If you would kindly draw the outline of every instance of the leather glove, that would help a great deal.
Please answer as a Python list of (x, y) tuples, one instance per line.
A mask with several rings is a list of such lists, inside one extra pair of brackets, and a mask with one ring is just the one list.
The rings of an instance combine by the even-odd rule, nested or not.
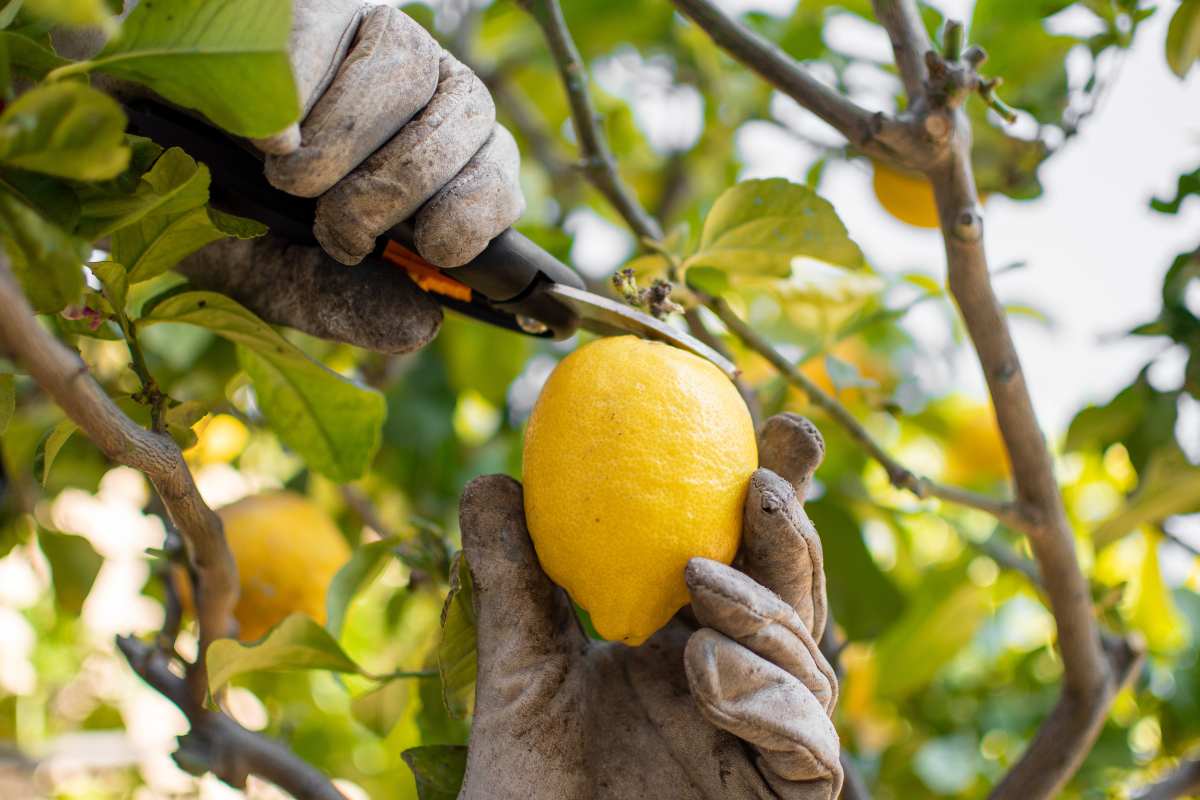
[(696, 557), (685, 569), (693, 603), (639, 648), (587, 640), (568, 599), (542, 572), (525, 526), (520, 483), (501, 475), (474, 480), (463, 493), (460, 514), (464, 551), (473, 577), (478, 627), (478, 667), (475, 715), (461, 800), (630, 800), (634, 798), (834, 800), (842, 785), (838, 738), (831, 719), (837, 693), (836, 675), (817, 648), (827, 617), (820, 541), (800, 502), (824, 451), (820, 435), (808, 420), (789, 414), (771, 418), (760, 433), (760, 457), (765, 467), (754, 472), (745, 504), (743, 538), (736, 568)]
[(302, 123), (257, 144), (267, 153), (266, 174), (273, 185), (292, 194), (319, 198), (314, 231), (324, 250), (343, 264), (356, 264), (374, 249), (376, 238), (395, 224), (415, 215), (415, 245), (423, 257), (438, 266), (453, 267), (467, 263), (486, 247), (488, 242), (517, 220), (525, 208), (518, 182), (519, 153), (511, 134), (496, 122), (491, 94), (474, 73), (441, 48), (428, 32), (404, 13), (388, 5), (366, 5), (360, 0), (295, 0), (290, 52), (304, 114)]

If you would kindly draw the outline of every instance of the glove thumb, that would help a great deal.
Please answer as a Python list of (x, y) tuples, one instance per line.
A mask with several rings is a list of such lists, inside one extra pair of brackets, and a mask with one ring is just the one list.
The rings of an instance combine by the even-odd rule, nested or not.
[(561, 685), (561, 678), (586, 641), (567, 595), (546, 576), (540, 566), (525, 524), (522, 486), (505, 475), (491, 475), (474, 479), (464, 490), (460, 506), (460, 521), (464, 553), (473, 578), (476, 613), (478, 663), (476, 715), (497, 710), (485, 707), (490, 704), (521, 706), (546, 699), (539, 687), (548, 690)]

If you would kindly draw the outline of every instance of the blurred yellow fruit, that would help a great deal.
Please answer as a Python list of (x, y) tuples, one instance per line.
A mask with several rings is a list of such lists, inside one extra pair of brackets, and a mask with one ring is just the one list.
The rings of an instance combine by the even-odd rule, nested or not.
[(945, 467), (944, 476), (950, 483), (970, 485), (992, 482), (1005, 478), (1009, 473), (1007, 454), (991, 408), (987, 404), (975, 403), (963, 403), (951, 406), (946, 412), (949, 425), (946, 438)]
[[(325, 595), (332, 578), (350, 557), (350, 548), (332, 519), (319, 507), (303, 496), (288, 491), (274, 491), (251, 496), (219, 509), (227, 540), (237, 564), (240, 582), (240, 596), (234, 613), (239, 624), (239, 638), (245, 641), (257, 640), (292, 613), (304, 613), (322, 625), (326, 617)], [(184, 608), (190, 613), (192, 606), (187, 579), (179, 581)]]
[(202, 464), (219, 463), (228, 463), (238, 456), (244, 450), (249, 439), (249, 432), (244, 424), (234, 417), (226, 414), (218, 414), (204, 419), (194, 427), (198, 438), (197, 443), (183, 454), (191, 462), (198, 462)]
[(932, 187), (926, 178), (918, 173), (905, 172), (879, 162), (873, 162), (873, 187), (876, 198), (886, 211), (895, 218), (914, 226), (924, 228), (936, 228), (940, 226)]
[(625, 336), (594, 341), (569, 355), (550, 376), (533, 411), (525, 436), (523, 473), (527, 523), (540, 561), (547, 574), (590, 614), (593, 627), (605, 638), (637, 646), (662, 626), (689, 600), (683, 572), (689, 558), (699, 556), (730, 563), (739, 545), (743, 503), (750, 475), (758, 464), (755, 434), (748, 410), (732, 383), (710, 362), (665, 344)]

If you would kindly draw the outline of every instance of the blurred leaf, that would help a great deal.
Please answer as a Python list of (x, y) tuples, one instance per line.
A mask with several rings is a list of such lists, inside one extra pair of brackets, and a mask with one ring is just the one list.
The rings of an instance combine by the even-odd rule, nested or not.
[(400, 719), (411, 709), (414, 687), (410, 681), (402, 678), (386, 682), (382, 685), (366, 693), (356, 697), (351, 702), (351, 713), (355, 719), (379, 737), (387, 737)]
[(274, 672), (309, 669), (318, 669), (344, 673), (362, 674), (362, 670), (341, 648), (329, 633), (309, 617), (302, 614), (292, 614), (277, 625), (262, 639), (252, 644), (244, 644), (232, 639), (220, 639), (213, 642), (208, 649), (206, 658), (210, 693), (215, 694), (235, 677), (254, 672)]
[(928, 295), (940, 296), (945, 294), (945, 290), (941, 283), (932, 277), (921, 273), (906, 273), (903, 277), (904, 281), (924, 290)]
[(1171, 70), (1181, 79), (1185, 78), (1191, 67), (1200, 56), (1200, 0), (1183, 0), (1171, 19), (1166, 39), (1166, 58)]
[(184, 258), (210, 243), (226, 237), (245, 239), (262, 236), (268, 229), (260, 223), (205, 207), (197, 207), (187, 211), (171, 214), (157, 214), (145, 217), (137, 222), (117, 230), (112, 237), (112, 253), (114, 258), (127, 265), (130, 281), (135, 283), (151, 279), (175, 266)]
[(454, 800), (458, 797), (465, 774), (467, 758), (467, 747), (455, 745), (430, 745), (404, 750), (402, 757), (412, 771), (416, 780), (419, 800)]
[(105, 94), (81, 83), (67, 82), (36, 87), (21, 95), (0, 113), (0, 162), (7, 166), (83, 181), (103, 180), (116, 176), (127, 167), (131, 155), (124, 138), (125, 116), (117, 102)]
[(0, 29), (9, 27), (13, 22), (16, 16), (23, 6), (23, 0), (8, 0), (4, 7), (0, 12)]
[(1163, 445), (1173, 441), (1178, 408), (1176, 397), (1172, 394), (1158, 392), (1149, 383), (1143, 372), (1134, 383), (1117, 394), (1108, 404), (1101, 406), (1090, 406), (1080, 411), (1070, 423), (1065, 443), (1066, 451), (1092, 449), (1101, 451), (1117, 441), (1125, 445), (1136, 472), (1142, 472), (1153, 454)]
[(1070, 4), (1063, 2), (1049, 5), (1021, 0), (977, 0), (969, 28), (971, 40), (985, 48), (989, 55), (986, 68), (988, 75), (1001, 76), (1004, 80), (1003, 95), (1008, 104), (1027, 110), (1043, 122), (1056, 122), (1066, 108), (1068, 83), (1065, 65), (1066, 54), (1078, 42), (1074, 37), (1052, 34), (1047, 31), (1043, 21), (1048, 8), (1052, 10)]
[(840, 391), (851, 388), (874, 388), (879, 386), (877, 381), (863, 376), (856, 365), (838, 358), (830, 354), (825, 354), (824, 361), (826, 371), (835, 388)]
[(17, 513), (0, 520), (0, 559), (6, 556), (16, 547), (30, 542), (37, 531), (37, 525), (32, 515)]
[(348, 606), (359, 591), (371, 583), (385, 568), (400, 541), (397, 537), (392, 537), (361, 545), (354, 550), (349, 561), (340, 568), (331, 582), (326, 596), (327, 618), (326, 627), (334, 638), (339, 638)]
[(210, 0), (202, 3), (140, 2), (124, 21), (120, 35), (111, 41), (92, 61), (64, 69), (64, 75), (93, 69), (143, 84), (172, 103), (198, 110), (224, 129), (241, 136), (264, 137), (280, 131), (299, 118), (300, 108), (287, 51), (292, 14), (290, 0)]
[(1121, 509), (1097, 525), (1092, 534), (1094, 548), (1098, 551), (1147, 524), (1160, 521), (1170, 516), (1195, 512), (1200, 506), (1200, 467), (1192, 466), (1177, 448), (1171, 447), (1155, 453), (1145, 470), (1141, 472), (1137, 491)]
[(477, 664), (476, 659), (476, 621), (473, 600), (473, 585), (465, 554), (460, 551), (451, 570), (451, 583), (442, 614), (442, 628), (437, 657), (444, 702), (451, 717), (461, 719), (472, 714)]
[(128, 279), (125, 268), (122, 264), (110, 260), (101, 262), (89, 263), (89, 268), (102, 283), (105, 297), (117, 312), (123, 314), (127, 302), (128, 288)]
[(192, 427), (206, 416), (209, 411), (207, 404), (194, 400), (188, 400), (170, 405), (166, 410), (163, 416), (167, 428), (167, 432), (182, 450), (187, 450), (196, 444), (198, 439)]
[(699, 266), (688, 270), (686, 276), (687, 285), (714, 296), (719, 296), (728, 291), (730, 284), (727, 272), (713, 267)]
[(83, 264), (87, 250), (84, 243), (41, 217), (37, 212), (7, 192), (0, 189), (0, 239), (12, 262), (12, 268), (34, 310), (40, 313), (53, 313), (78, 300), (84, 288)]
[(806, 509), (821, 538), (825, 558), (826, 576), (832, 613), (851, 640), (876, 638), (899, 618), (905, 607), (905, 598), (892, 582), (880, 569), (864, 543), (859, 524), (843, 506), (829, 497), (807, 505)]
[(53, 577), (52, 584), (57, 605), (66, 612), (73, 615), (79, 614), (103, 563), (103, 558), (97, 554), (88, 540), (80, 536), (41, 529), (38, 533), (38, 545), (49, 563)]
[(64, 419), (53, 428), (49, 430), (39, 444), (34, 461), (34, 471), (44, 485), (47, 483), (52, 465), (62, 448), (74, 433), (78, 430), (78, 426), (70, 419)]
[(863, 267), (863, 256), (858, 247), (848, 236), (845, 228), (830, 204), (807, 187), (781, 179), (746, 180), (727, 190), (717, 199), (704, 223), (698, 251), (684, 262), (684, 268), (707, 266), (736, 274), (786, 276), (791, 275), (793, 259), (804, 256), (830, 264), (855, 269)]
[(909, 597), (909, 604), (904, 614), (875, 644), (874, 657), (879, 667), (876, 688), (878, 696), (898, 702), (924, 687), (973, 637), (992, 609), (988, 590), (973, 583), (967, 576), (964, 564), (923, 576), (917, 589)]
[(98, 27), (110, 35), (119, 27), (110, 7), (105, 0), (25, 0), (24, 8), (30, 15), (48, 22), (74, 27)]
[(208, 199), (211, 176), (207, 167), (198, 163), (180, 148), (172, 147), (161, 154), (150, 169), (143, 174), (131, 190), (123, 190), (118, 185), (90, 189), (84, 196), (79, 234), (93, 239), (102, 237), (154, 215), (174, 217), (205, 204)]
[[(1157, 198), (1153, 198), (1150, 203), (1152, 209), (1158, 212), (1168, 214), (1177, 214), (1186, 198), (1193, 195), (1200, 195), (1200, 168), (1190, 173), (1183, 174), (1178, 177), (1175, 197), (1170, 200), (1164, 200)], [(1200, 0), (1196, 0), (1193, 5), (1200, 13)]]
[(50, 49), (39, 44), (27, 36), (11, 31), (0, 31), (0, 42), (7, 51), (13, 74), (39, 80), (53, 70), (71, 63), (66, 59), (60, 57)]
[(448, 314), (438, 335), (437, 345), (446, 362), (447, 373), (452, 386), (460, 395), (469, 390), (474, 390), (496, 408), (504, 408), (508, 387), (520, 373), (532, 349), (533, 340), (529, 337), (501, 330), (467, 318)]
[(378, 392), (361, 386), (315, 362), (244, 307), (222, 294), (200, 291), (185, 291), (160, 298), (157, 302), (145, 304), (140, 326), (163, 322), (181, 322), (204, 327), (238, 344), (238, 360), (253, 382), (258, 405), (279, 438), (303, 458), (310, 468), (338, 482), (360, 478), (378, 449), (386, 403)]
[(1177, 652), (1188, 644), (1189, 638), (1187, 621), (1176, 606), (1162, 577), (1159, 561), (1159, 543), (1162, 537), (1146, 532), (1143, 537), (1144, 550), (1138, 577), (1134, 582), (1128, 604), (1130, 623), (1145, 636), (1149, 651), (1156, 654), (1163, 654)]
[[(0, 373), (0, 436), (6, 432), (15, 410), (15, 376), (10, 373)], [(0, 485), (0, 491), (2, 491), (2, 485)]]

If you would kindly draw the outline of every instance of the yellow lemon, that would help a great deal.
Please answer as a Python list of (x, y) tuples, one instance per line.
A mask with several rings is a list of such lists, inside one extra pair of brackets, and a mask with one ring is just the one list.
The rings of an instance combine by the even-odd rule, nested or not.
[[(240, 596), (234, 613), (239, 625), (239, 638), (245, 641), (258, 639), (292, 613), (304, 613), (323, 625), (326, 616), (325, 595), (332, 578), (350, 557), (350, 549), (333, 520), (319, 507), (303, 496), (288, 491), (276, 491), (253, 495), (219, 509), (228, 543), (236, 561), (240, 580)], [(184, 608), (191, 611), (191, 600), (186, 581), (179, 581)]]
[(547, 574), (587, 611), (596, 630), (604, 638), (636, 646), (660, 628), (689, 600), (683, 572), (689, 558), (699, 556), (730, 563), (739, 546), (743, 500), (758, 458), (753, 423), (742, 399), (726, 376), (704, 359), (665, 344), (625, 336), (597, 340), (570, 354), (551, 374), (533, 410), (525, 436), (523, 471), (527, 523), (539, 559)]
[(924, 228), (936, 228), (940, 226), (932, 186), (922, 174), (901, 171), (879, 162), (873, 162), (873, 187), (876, 198), (886, 211), (895, 218), (914, 226)]
[(946, 461), (944, 473), (946, 480), (954, 484), (975, 485), (997, 481), (1008, 477), (1009, 469), (1007, 453), (991, 408), (987, 404), (963, 402), (949, 406), (947, 413), (949, 423), (946, 439)]
[(244, 450), (249, 440), (249, 432), (244, 424), (234, 417), (226, 414), (219, 414), (206, 418), (194, 427), (198, 438), (196, 444), (183, 454), (188, 460), (205, 464), (230, 462)]

